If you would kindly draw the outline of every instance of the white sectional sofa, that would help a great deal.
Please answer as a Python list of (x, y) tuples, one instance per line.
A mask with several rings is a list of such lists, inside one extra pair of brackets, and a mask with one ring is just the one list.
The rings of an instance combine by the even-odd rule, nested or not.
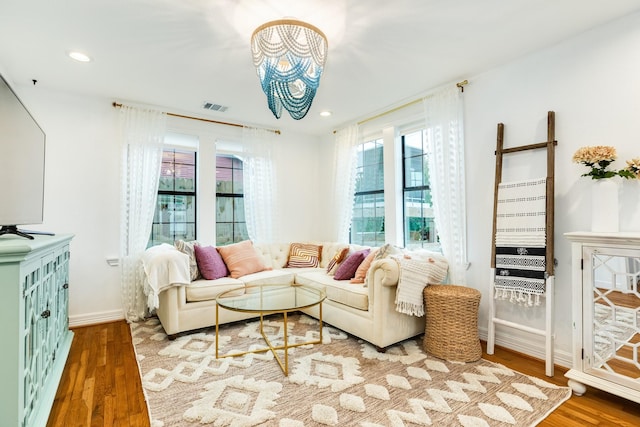
[[(255, 245), (256, 250), (262, 255), (265, 264), (269, 269), (237, 278), (225, 277), (213, 280), (195, 280), (187, 284), (174, 283), (159, 292), (157, 314), (167, 334), (171, 337), (183, 332), (215, 325), (215, 299), (221, 292), (232, 289), (241, 289), (248, 285), (271, 284), (302, 284), (323, 289), (327, 295), (322, 308), (324, 322), (367, 341), (381, 349), (411, 337), (424, 333), (424, 318), (403, 314), (396, 311), (394, 302), (400, 273), (398, 262), (390, 257), (372, 261), (364, 284), (354, 284), (347, 280), (336, 280), (326, 272), (326, 266), (338, 250), (348, 245), (332, 242), (314, 242), (323, 247), (319, 268), (286, 268), (291, 243), (260, 245)], [(255, 315), (219, 309), (220, 324), (246, 319)], [(308, 315), (318, 318), (318, 306), (303, 310)], [(356, 245), (350, 245), (354, 251), (364, 248)], [(183, 257), (180, 262), (188, 262), (188, 257)]]

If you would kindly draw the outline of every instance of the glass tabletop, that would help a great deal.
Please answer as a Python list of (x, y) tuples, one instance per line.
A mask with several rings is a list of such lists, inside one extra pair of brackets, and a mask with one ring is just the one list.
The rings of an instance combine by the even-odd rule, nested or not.
[(318, 289), (303, 285), (255, 285), (257, 286), (246, 286), (246, 293), (242, 295), (236, 295), (237, 289), (227, 291), (219, 295), (216, 299), (218, 305), (226, 309), (235, 311), (260, 313), (293, 311), (316, 305), (322, 302), (326, 296), (324, 292)]

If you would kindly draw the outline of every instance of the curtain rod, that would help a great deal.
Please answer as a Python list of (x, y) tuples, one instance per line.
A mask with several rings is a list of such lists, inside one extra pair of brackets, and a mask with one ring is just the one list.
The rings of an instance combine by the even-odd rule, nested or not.
[[(362, 120), (356, 123), (357, 125), (361, 125), (368, 122), (397, 111), (418, 103), (423, 101), (424, 97), (406, 103), (392, 109)], [(456, 87), (458, 87), (463, 93), (464, 89), (464, 86), (468, 84), (468, 80), (463, 80), (463, 81), (456, 83)], [(334, 135), (336, 132), (334, 129)]]
[[(243, 128), (246, 127), (252, 127), (250, 126), (246, 126), (241, 124), (219, 121), (215, 120), (196, 117), (174, 113), (166, 112), (167, 115), (170, 116), (187, 119), (200, 121), (217, 124), (230, 126)], [(274, 133), (279, 135), (281, 134), (281, 130), (265, 129), (266, 130)], [(112, 104), (113, 108), (118, 108), (123, 106), (123, 104), (114, 102)]]

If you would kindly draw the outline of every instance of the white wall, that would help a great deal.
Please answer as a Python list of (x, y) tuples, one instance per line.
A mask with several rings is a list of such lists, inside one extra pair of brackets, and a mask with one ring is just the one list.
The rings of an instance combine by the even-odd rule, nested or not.
[[(41, 89), (37, 86), (14, 86), (14, 89), (45, 131), (47, 138), (44, 224), (24, 228), (74, 234), (71, 246), (69, 318), (72, 326), (122, 319), (119, 268), (107, 265), (107, 258), (117, 258), (119, 251), (119, 234), (120, 144), (118, 138), (118, 116), (109, 99), (74, 95)], [(319, 170), (318, 153), (321, 148), (314, 138), (284, 133), (278, 137), (274, 157), (278, 175), (279, 205), (277, 219), (283, 232), (282, 239), (319, 239)], [(235, 128), (182, 119), (169, 121), (171, 128), (198, 134), (201, 138), (201, 146), (211, 147), (219, 139), (242, 141)]]
[[(469, 79), (471, 83), (465, 89), (465, 136), (467, 167), (467, 201), (470, 268), (467, 275), (469, 285), (482, 290), (480, 325), (486, 334), (488, 318), (490, 248), (497, 123), (505, 123), (505, 147), (546, 141), (546, 111), (555, 110), (557, 149), (556, 153), (555, 206), (555, 255), (558, 261), (556, 272), (556, 355), (558, 364), (569, 365), (571, 340), (571, 268), (570, 244), (562, 235), (567, 231), (589, 230), (591, 217), (591, 179), (579, 177), (587, 171), (586, 167), (572, 163), (572, 155), (579, 147), (587, 145), (612, 145), (617, 148), (619, 159), (612, 165), (618, 169), (626, 167), (625, 159), (640, 157), (640, 32), (640, 14), (635, 14), (562, 43), (551, 48)], [(543, 149), (541, 154), (523, 153), (508, 155), (504, 170), (503, 181), (544, 175), (545, 162)], [(620, 231), (640, 230), (640, 181), (622, 181)], [(542, 338), (499, 328), (497, 337), (499, 343), (542, 357), (544, 348)], [(503, 317), (543, 328), (543, 311), (526, 309), (506, 303), (499, 306)]]
[(119, 256), (119, 150), (114, 109), (106, 99), (79, 97), (63, 93), (47, 91), (35, 86), (21, 86), (14, 88), (46, 133), (44, 224), (37, 226), (29, 226), (24, 228), (45, 230), (57, 233), (71, 233), (75, 235), (71, 245), (69, 301), (70, 323), (74, 324), (93, 323), (122, 317), (118, 268), (107, 265), (106, 258)]

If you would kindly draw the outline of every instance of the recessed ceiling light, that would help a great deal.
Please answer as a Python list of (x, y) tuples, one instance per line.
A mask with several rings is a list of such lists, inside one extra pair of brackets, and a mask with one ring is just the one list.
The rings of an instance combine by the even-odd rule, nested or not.
[(321, 111), (320, 114), (320, 116), (324, 117), (328, 117), (332, 115), (332, 112), (330, 111)]
[(79, 51), (68, 51), (67, 53), (69, 57), (77, 61), (82, 62), (89, 62), (93, 59), (87, 55), (86, 54)]

